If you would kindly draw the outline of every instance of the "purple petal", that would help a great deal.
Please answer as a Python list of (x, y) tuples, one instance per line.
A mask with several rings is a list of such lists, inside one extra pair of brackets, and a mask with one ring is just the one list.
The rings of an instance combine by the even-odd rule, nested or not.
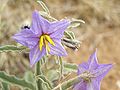
[(100, 81), (96, 79), (92, 79), (91, 82), (89, 82), (83, 81), (83, 80), (74, 86), (73, 90), (100, 90)]
[(52, 23), (49, 29), (49, 33), (51, 38), (54, 38), (61, 39), (64, 33), (65, 29), (69, 26), (70, 22), (67, 20), (63, 20), (61, 21), (57, 21)]
[(97, 54), (96, 56), (97, 52), (96, 50), (90, 57), (88, 61), (89, 66), (89, 70), (93, 70), (97, 68), (98, 66)]
[(20, 33), (15, 34), (12, 38), (14, 39), (19, 43), (30, 48), (32, 48), (38, 43), (39, 39), (40, 38), (38, 38), (33, 34), (31, 30), (27, 29), (23, 29)]
[(35, 34), (39, 36), (43, 33), (46, 33), (47, 35), (47, 31), (50, 25), (48, 20), (43, 18), (44, 17), (40, 16), (39, 12), (36, 10), (35, 10), (32, 15), (32, 23), (31, 28)]
[(30, 62), (31, 66), (32, 66), (42, 58), (46, 53), (45, 47), (42, 48), (42, 50), (41, 52), (38, 45), (37, 45), (32, 49), (31, 50), (29, 54)]
[(74, 86), (73, 90), (87, 90), (87, 83), (83, 81), (80, 82)]
[(95, 76), (96, 77), (100, 79), (100, 80), (104, 78), (105, 75), (109, 72), (113, 65), (111, 64), (101, 64), (103, 65), (99, 65), (97, 69), (92, 71), (92, 72)]
[(90, 81), (92, 82), (87, 83), (87, 89), (85, 90), (100, 90), (100, 81), (95, 79), (94, 79), (92, 80)]
[(83, 64), (79, 64), (78, 68), (78, 72), (76, 73), (81, 74), (84, 72), (88, 69), (88, 64), (86, 63), (81, 63)]
[(50, 54), (53, 55), (62, 56), (66, 56), (67, 54), (66, 50), (64, 48), (61, 43), (61, 40), (53, 40), (55, 44), (55, 46), (54, 46), (50, 44), (49, 43), (50, 49)]

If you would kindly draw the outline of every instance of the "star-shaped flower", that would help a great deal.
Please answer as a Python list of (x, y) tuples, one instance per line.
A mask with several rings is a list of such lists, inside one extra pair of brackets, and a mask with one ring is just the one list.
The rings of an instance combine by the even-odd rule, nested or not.
[(64, 48), (61, 43), (61, 39), (63, 36), (65, 29), (69, 26), (70, 22), (67, 20), (66, 19), (64, 20), (51, 22), (47, 20), (41, 16), (40, 16), (39, 12), (35, 10), (32, 15), (32, 23), (30, 27), (29, 28), (25, 27), (27, 28), (22, 28), (21, 32), (14, 35), (13, 38), (19, 43), (30, 48), (29, 59), (30, 57), (30, 62), (31, 66), (35, 64), (38, 61), (45, 55), (48, 54), (60, 56), (66, 56), (67, 54)]
[(88, 61), (88, 62), (80, 64), (78, 67), (78, 75), (82, 74), (82, 77), (80, 79), (81, 82), (77, 83), (74, 87), (74, 90), (100, 90), (100, 83), (101, 81), (108, 72), (112, 67), (112, 64), (98, 64), (98, 62), (96, 54), (98, 52), (94, 52), (90, 57)]

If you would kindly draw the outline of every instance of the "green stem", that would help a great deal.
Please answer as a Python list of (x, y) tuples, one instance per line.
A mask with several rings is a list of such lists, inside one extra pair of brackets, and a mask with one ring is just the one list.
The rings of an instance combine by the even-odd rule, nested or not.
[(61, 88), (62, 90), (66, 90), (70, 87), (79, 82), (80, 82), (80, 79), (78, 78), (83, 77), (85, 76), (82, 74), (78, 76), (76, 76), (76, 77), (62, 83), (55, 87), (53, 90), (57, 90)]
[(63, 66), (62, 57), (59, 57), (60, 70), (60, 79), (62, 79), (63, 73), (63, 69), (64, 67)]
[[(42, 75), (42, 73), (40, 61), (38, 61), (38, 63), (36, 65), (36, 76), (41, 75)], [(35, 82), (37, 82), (37, 90), (44, 90), (42, 86), (42, 83), (39, 79)]]

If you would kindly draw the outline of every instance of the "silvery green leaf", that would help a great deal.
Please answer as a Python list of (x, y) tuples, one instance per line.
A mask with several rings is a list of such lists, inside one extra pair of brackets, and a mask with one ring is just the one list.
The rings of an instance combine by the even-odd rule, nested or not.
[(59, 79), (59, 73), (55, 70), (49, 70), (46, 75), (51, 82), (52, 80), (52, 82)]
[(33, 74), (31, 71), (27, 71), (26, 73), (25, 71), (24, 79), (28, 82), (35, 83), (34, 75)]
[(75, 39), (75, 35), (74, 34), (72, 31), (65, 31), (64, 34), (67, 38), (71, 39)]
[(53, 88), (52, 83), (53, 82), (51, 82), (43, 75), (39, 75), (38, 74), (37, 79), (41, 81), (43, 85), (42, 86), (46, 85), (44, 86), (46, 86), (48, 90), (51, 90)]
[(36, 90), (34, 85), (28, 82), (23, 79), (20, 79), (12, 75), (9, 75), (2, 71), (0, 71), (0, 80), (5, 82), (5, 83), (17, 85), (23, 87), (28, 88), (32, 90)]
[(68, 27), (69, 28), (74, 28), (80, 26), (80, 23), (76, 22), (77, 23), (73, 22), (75, 23), (72, 22)]
[(69, 48), (71, 48), (71, 49), (76, 51), (77, 50), (79, 49), (80, 45), (81, 42), (75, 39), (73, 39), (63, 38), (62, 40), (62, 44), (63, 44)]
[(38, 2), (47, 14), (50, 15), (50, 12), (48, 8), (43, 1), (39, 0), (36, 2)]
[(78, 66), (75, 64), (68, 63), (64, 63), (64, 69), (68, 72), (77, 72)]
[(81, 23), (85, 23), (85, 21), (78, 19), (72, 18), (71, 21), (71, 23), (68, 28), (74, 28), (80, 26)]
[(10, 90), (9, 87), (10, 86), (6, 83), (4, 82), (0, 83), (2, 84), (2, 90)]
[(68, 39), (74, 39), (73, 34), (72, 36), (70, 31), (65, 31), (64, 34)]
[(72, 18), (71, 21), (74, 22), (78, 23), (76, 22), (80, 23), (84, 23), (86, 22), (80, 19), (78, 19)]
[(0, 46), (0, 52), (4, 52), (15, 51), (21, 51), (26, 49), (26, 47), (20, 46), (22, 47), (18, 47), (13, 45), (3, 45), (5, 46)]

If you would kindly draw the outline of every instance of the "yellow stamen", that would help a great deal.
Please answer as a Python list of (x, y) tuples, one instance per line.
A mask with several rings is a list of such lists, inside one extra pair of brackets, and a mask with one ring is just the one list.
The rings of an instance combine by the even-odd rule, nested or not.
[(42, 46), (45, 44), (43, 42), (44, 36), (41, 36), (40, 39), (39, 44), (40, 52), (42, 50)]
[(55, 44), (52, 39), (51, 39), (49, 35), (45, 34), (40, 36), (39, 45), (39, 46), (41, 52), (43, 46), (45, 45), (46, 51), (47, 53), (50, 52), (49, 42), (50, 44), (55, 46)]
[(45, 35), (45, 37), (49, 43), (55, 46), (55, 43), (53, 41), (50, 37), (51, 36)]
[(50, 51), (50, 47), (49, 49), (48, 41), (45, 41), (46, 49), (49, 53)]

